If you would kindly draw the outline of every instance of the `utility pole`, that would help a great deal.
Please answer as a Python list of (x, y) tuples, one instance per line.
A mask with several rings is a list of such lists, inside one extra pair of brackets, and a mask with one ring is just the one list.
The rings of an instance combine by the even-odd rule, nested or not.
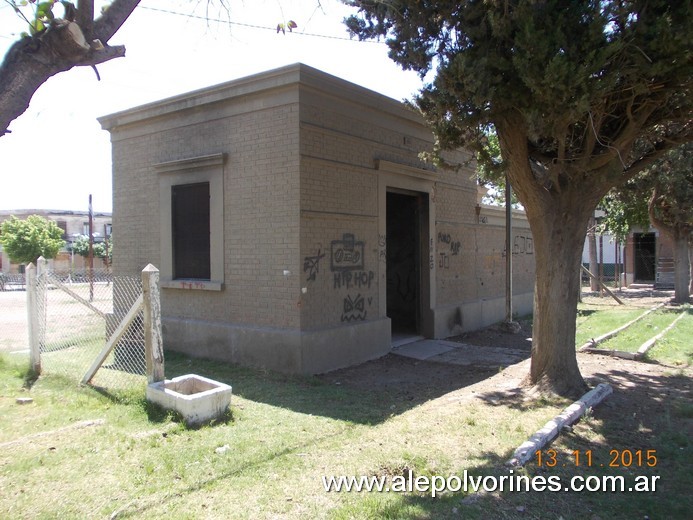
[(506, 244), (506, 286), (505, 290), (506, 296), (506, 323), (512, 322), (513, 313), (512, 296), (512, 215), (511, 190), (510, 181), (506, 172), (505, 179), (505, 199), (506, 221), (506, 235), (505, 240)]
[(513, 253), (512, 234), (512, 192), (509, 178), (506, 172), (505, 178), (506, 230), (505, 244), (506, 250), (506, 309), (505, 330), (514, 334), (518, 333), (522, 330), (518, 322), (513, 321), (512, 282), (512, 257)]

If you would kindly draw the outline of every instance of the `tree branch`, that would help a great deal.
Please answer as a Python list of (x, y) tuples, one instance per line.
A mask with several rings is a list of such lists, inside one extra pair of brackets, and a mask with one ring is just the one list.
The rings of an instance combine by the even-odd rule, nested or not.
[(112, 36), (117, 32), (141, 1), (139, 0), (114, 0), (102, 16), (95, 20), (94, 25), (93, 37), (100, 40), (104, 44), (109, 41)]
[(124, 45), (119, 45), (115, 46), (108, 46), (103, 48), (103, 50), (95, 51), (90, 52), (86, 58), (74, 64), (77, 66), (94, 66), (120, 57), (124, 57), (126, 49)]
[[(68, 70), (76, 66), (93, 66), (125, 55), (125, 47), (117, 46), (100, 48), (93, 44), (92, 39), (97, 38), (105, 45), (132, 13), (139, 3), (139, 0), (114, 0), (106, 12), (94, 22), (93, 17), (93, 0), (80, 0), (77, 15), (78, 22), (72, 23), (56, 20), (47, 31), (18, 41), (9, 49), (0, 67), (0, 136), (5, 135), (11, 122), (25, 112), (33, 95), (42, 84), (54, 75)], [(92, 36), (87, 36), (93, 26)]]
[(77, 4), (77, 9), (76, 22), (81, 28), (85, 38), (89, 42), (91, 42), (92, 38), (94, 19), (94, 4), (93, 0), (79, 0)]

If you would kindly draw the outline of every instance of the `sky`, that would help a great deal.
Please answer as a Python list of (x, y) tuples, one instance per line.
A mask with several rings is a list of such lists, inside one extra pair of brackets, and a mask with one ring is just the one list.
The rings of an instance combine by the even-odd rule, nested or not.
[[(96, 117), (298, 62), (306, 64), (398, 100), (410, 99), (423, 84), (416, 73), (402, 70), (388, 58), (386, 44), (351, 40), (341, 20), (354, 11), (336, 0), (227, 0), (231, 12), (220, 9), (218, 0), (209, 7), (206, 0), (144, 0), (109, 43), (126, 45), (126, 56), (98, 66), (101, 82), (90, 67), (76, 68), (53, 77), (39, 89), (32, 99), (28, 110), (10, 125), (11, 134), (0, 137), (0, 210), (33, 209), (87, 210), (89, 193), (93, 195), (94, 211), (110, 212), (112, 208), (111, 189), (111, 154), (109, 133), (101, 129)], [(0, 2), (0, 57), (4, 54), (25, 27), (5, 2)], [(292, 33), (276, 34), (277, 23), (294, 20), (298, 26)]]

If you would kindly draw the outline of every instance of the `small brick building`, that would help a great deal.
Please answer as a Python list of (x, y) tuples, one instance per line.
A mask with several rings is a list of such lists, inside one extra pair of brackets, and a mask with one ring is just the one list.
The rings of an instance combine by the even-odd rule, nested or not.
[[(113, 157), (113, 220), (119, 234), (113, 262), (116, 272), (135, 272), (151, 262), (161, 269), (164, 347), (194, 355), (298, 373), (319, 373), (371, 359), (389, 352), (393, 339), (407, 335), (442, 338), (503, 320), (505, 309), (504, 210), (477, 205), (478, 191), (467, 153), (450, 153), (446, 160), (466, 165), (457, 171), (437, 171), (419, 159), (420, 152), (432, 149), (433, 138), (418, 114), (396, 101), (299, 63), (106, 116), (99, 121), (111, 134)], [(526, 222), (519, 213), (514, 220), (514, 308), (519, 314), (531, 312), (534, 278), (533, 242)]]

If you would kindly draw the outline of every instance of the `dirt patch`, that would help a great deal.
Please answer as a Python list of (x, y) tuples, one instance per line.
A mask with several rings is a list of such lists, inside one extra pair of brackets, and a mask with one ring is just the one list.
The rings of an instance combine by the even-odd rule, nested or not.
[[(517, 334), (507, 333), (500, 324), (446, 339), (449, 341), (484, 347), (505, 348), (526, 353), (526, 360), (508, 367), (501, 365), (457, 365), (428, 360), (417, 360), (392, 354), (360, 365), (324, 374), (319, 378), (332, 383), (383, 391), (406, 398), (416, 395), (420, 398), (433, 398), (455, 392), (454, 398), (463, 398), (484, 395), (494, 400), (502, 400), (506, 398), (518, 399), (524, 391), (519, 388), (529, 371), (529, 358), (531, 354), (531, 319), (519, 320), (521, 329)], [(611, 383), (615, 394), (607, 399), (611, 403), (607, 409), (619, 416), (626, 410), (640, 407), (650, 393), (657, 387), (656, 381), (666, 381), (673, 388), (661, 390), (685, 396), (690, 394), (692, 369), (622, 359), (610, 356), (577, 353), (578, 361), (582, 375), (591, 388), (602, 382)], [(619, 297), (630, 306), (650, 307), (670, 300), (673, 293), (646, 289), (618, 292)], [(587, 303), (607, 306), (617, 304), (613, 299), (595, 294), (585, 294), (582, 299)], [(671, 377), (677, 373), (681, 377)]]

